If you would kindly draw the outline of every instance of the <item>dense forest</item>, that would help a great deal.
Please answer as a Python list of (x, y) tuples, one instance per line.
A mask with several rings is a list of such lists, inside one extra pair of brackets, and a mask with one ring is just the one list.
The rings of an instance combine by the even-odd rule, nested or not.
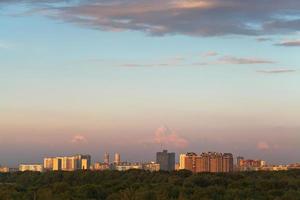
[(59, 172), (33, 173), (33, 172), (0, 174), (0, 200), (103, 200), (189, 200), (199, 200), (212, 199), (221, 200), (225, 199), (232, 200), (243, 199), (264, 200), (268, 199), (273, 200), (281, 199), (286, 200), (293, 200), (300, 199), (300, 171), (296, 170), (276, 172), (250, 172), (228, 173), (211, 174), (207, 173), (197, 174), (193, 174), (189, 171), (165, 172), (151, 172), (139, 170), (131, 170), (126, 172), (112, 171), (101, 171), (103, 172), (91, 171)]

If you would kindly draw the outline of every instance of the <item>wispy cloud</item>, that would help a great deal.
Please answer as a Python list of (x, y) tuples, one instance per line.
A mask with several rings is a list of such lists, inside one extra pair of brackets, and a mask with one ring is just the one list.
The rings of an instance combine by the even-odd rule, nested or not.
[[(227, 65), (244, 65), (267, 64), (274, 64), (277, 62), (261, 58), (249, 57), (224, 56), (220, 57), (219, 53), (212, 51), (209, 52), (206, 52), (201, 55), (202, 59), (199, 58), (199, 56), (177, 56), (166, 58), (155, 59), (141, 60), (130, 60), (132, 61), (124, 60), (115, 60), (93, 59), (89, 59), (89, 61), (100, 63), (109, 63), (117, 67), (137, 68), (148, 67), (187, 67), (204, 66)], [(204, 59), (210, 57), (215, 59), (208, 61)]]
[(256, 38), (256, 41), (261, 42), (272, 41), (273, 39), (272, 38), (264, 37), (260, 37)]
[(206, 58), (207, 57), (213, 57), (219, 55), (217, 52), (213, 51), (208, 51), (203, 53), (202, 52), (202, 57)]
[(267, 142), (263, 141), (259, 141), (256, 146), (257, 149), (261, 151), (266, 151), (270, 149), (270, 146)]
[(280, 69), (272, 69), (258, 70), (257, 72), (261, 73), (270, 74), (276, 74), (285, 73), (289, 73), (296, 72), (296, 70), (294, 69), (290, 69), (282, 68)]
[(273, 64), (276, 62), (269, 60), (267, 60), (259, 58), (243, 58), (231, 56), (227, 56), (223, 57), (218, 60), (220, 64), (235, 64), (239, 65), (250, 64), (250, 65), (255, 64)]
[(138, 67), (167, 67), (182, 66), (187, 64), (183, 62), (187, 59), (185, 57), (181, 56), (173, 56), (175, 57), (159, 59), (152, 61), (154, 60), (150, 60), (141, 62), (135, 61), (137, 62), (129, 62), (120, 64), (119, 66), (124, 67), (133, 67), (131, 68)]
[(295, 47), (300, 47), (300, 39), (297, 39), (293, 40), (287, 40), (274, 44), (278, 46)]
[(81, 135), (76, 135), (74, 136), (73, 136), (70, 142), (74, 144), (87, 144), (88, 142), (87, 138), (85, 136)]
[[(262, 36), (267, 34), (294, 33), (300, 30), (300, 21), (299, 17), (300, 1), (296, 0), (253, 0), (249, 1), (241, 0), (153, 0), (109, 0), (76, 0), (78, 1), (52, 0), (41, 1), (33, 0), (24, 0), (21, 2), (26, 2), (34, 6), (43, 4), (43, 12), (38, 11), (39, 14), (43, 13), (51, 17), (90, 28), (115, 31), (128, 30), (142, 31), (152, 35), (181, 34), (192, 36), (209, 36), (232, 35), (251, 35)], [(0, 2), (19, 2), (16, 0), (1, 0)]]

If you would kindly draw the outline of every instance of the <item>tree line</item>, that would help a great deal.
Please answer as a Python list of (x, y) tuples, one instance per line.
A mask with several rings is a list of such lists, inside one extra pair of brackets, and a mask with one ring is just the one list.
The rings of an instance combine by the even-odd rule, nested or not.
[(140, 170), (130, 170), (125, 172), (113, 171), (85, 171), (63, 172), (62, 171), (41, 173), (33, 172), (22, 172), (0, 174), (0, 200), (207, 200), (211, 199), (220, 200), (237, 200), (241, 199), (252, 200), (300, 200), (300, 170), (295, 170), (275, 172), (246, 172), (224, 173), (205, 173), (193, 174), (189, 171), (185, 170), (169, 172), (152, 172)]

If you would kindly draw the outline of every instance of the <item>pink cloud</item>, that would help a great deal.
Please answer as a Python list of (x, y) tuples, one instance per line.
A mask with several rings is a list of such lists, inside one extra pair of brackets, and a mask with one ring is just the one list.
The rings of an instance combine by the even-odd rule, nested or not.
[(84, 144), (88, 143), (88, 142), (87, 138), (82, 135), (77, 135), (73, 136), (73, 138), (71, 139), (71, 143), (76, 144)]
[(202, 57), (213, 57), (218, 55), (218, 53), (214, 51), (209, 51), (204, 53), (203, 52)]
[(266, 151), (270, 149), (270, 146), (267, 142), (261, 141), (259, 143), (258, 141), (256, 148), (257, 146), (257, 149), (262, 151)]
[(178, 135), (173, 131), (169, 129), (166, 127), (159, 127), (155, 132), (155, 136), (154, 141), (155, 143), (164, 145), (169, 146), (174, 146), (178, 148), (184, 148), (188, 146), (188, 141), (184, 138)]

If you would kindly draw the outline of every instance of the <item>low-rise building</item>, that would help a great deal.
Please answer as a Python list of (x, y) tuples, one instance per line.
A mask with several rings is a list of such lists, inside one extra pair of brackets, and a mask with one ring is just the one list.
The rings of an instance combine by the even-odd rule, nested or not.
[(94, 163), (94, 164), (92, 169), (98, 171), (109, 170), (110, 169), (110, 165), (107, 163), (103, 163), (98, 162)]
[(10, 172), (9, 168), (8, 167), (4, 167), (0, 166), (0, 173), (6, 173)]
[(294, 164), (289, 164), (288, 167), (289, 170), (298, 169), (300, 169), (300, 163), (296, 163)]
[(39, 172), (43, 172), (43, 165), (39, 164), (23, 164), (19, 165), (19, 171), (23, 172), (26, 171), (32, 171)]
[(288, 170), (288, 166), (286, 165), (271, 165), (269, 166), (264, 166), (260, 168), (260, 170), (265, 171), (284, 171)]
[(144, 163), (143, 165), (143, 169), (146, 170), (153, 172), (154, 171), (159, 171), (160, 169), (160, 164), (153, 162), (149, 162), (151, 163)]
[(123, 163), (118, 164), (120, 165), (115, 165), (114, 168), (115, 170), (120, 171), (126, 171), (132, 169), (143, 169), (143, 165), (140, 163), (129, 163), (125, 162)]
[(246, 159), (248, 160), (243, 159), (239, 159), (237, 164), (239, 172), (240, 171), (257, 171), (261, 170), (262, 167), (266, 166), (266, 162), (262, 160), (256, 160)]
[(232, 172), (233, 170), (233, 155), (230, 153), (224, 153), (212, 152), (202, 153), (199, 155), (193, 152), (189, 152), (185, 154), (181, 154), (179, 159), (180, 163), (179, 169), (184, 169), (192, 171), (193, 173), (208, 172), (216, 173), (223, 172)]

